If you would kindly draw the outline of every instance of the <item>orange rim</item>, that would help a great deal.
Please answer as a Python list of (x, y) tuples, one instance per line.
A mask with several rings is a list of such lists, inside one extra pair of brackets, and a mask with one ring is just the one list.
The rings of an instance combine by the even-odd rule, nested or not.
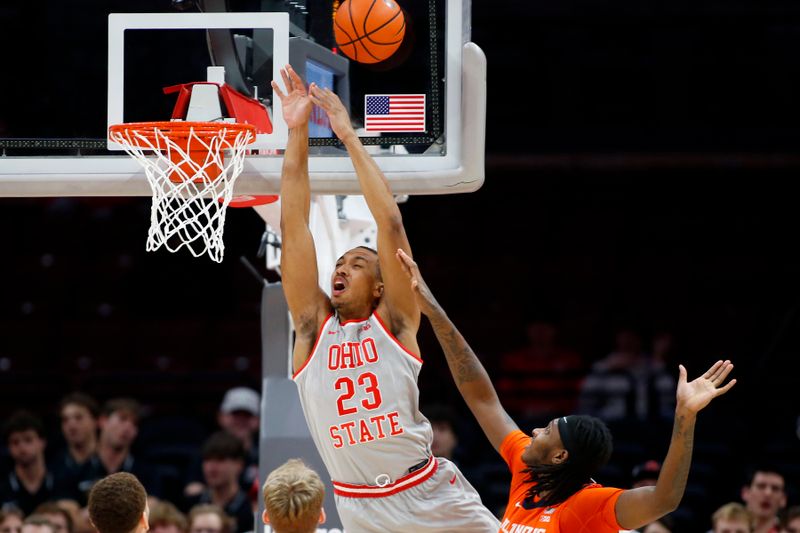
[(224, 139), (231, 143), (241, 132), (250, 131), (251, 135), (251, 142), (255, 142), (256, 130), (255, 125), (236, 123), (212, 122), (158, 121), (154, 122), (126, 123), (109, 126), (109, 134), (113, 133), (124, 135), (128, 141), (135, 146), (147, 148), (148, 146), (134, 143), (137, 139), (142, 137), (153, 142), (160, 134), (165, 137), (178, 140), (187, 139), (191, 134), (200, 139), (214, 138), (224, 131)]

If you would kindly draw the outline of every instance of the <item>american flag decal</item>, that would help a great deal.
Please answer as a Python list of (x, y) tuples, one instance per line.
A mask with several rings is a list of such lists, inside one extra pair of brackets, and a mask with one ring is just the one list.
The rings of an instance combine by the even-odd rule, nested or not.
[(365, 128), (367, 132), (425, 132), (425, 108), (426, 94), (405, 94), (403, 95), (365, 95)]

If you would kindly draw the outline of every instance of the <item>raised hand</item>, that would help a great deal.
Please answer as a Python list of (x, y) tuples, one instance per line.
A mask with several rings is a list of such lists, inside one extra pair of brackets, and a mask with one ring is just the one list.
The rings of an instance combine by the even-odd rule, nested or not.
[(683, 365), (679, 365), (679, 378), (677, 390), (677, 407), (696, 413), (707, 406), (713, 399), (727, 392), (736, 384), (736, 378), (725, 385), (721, 386), (733, 368), (733, 364), (728, 360), (724, 361), (720, 360), (701, 376), (690, 382), (687, 381), (687, 371)]
[(344, 142), (350, 137), (355, 136), (355, 132), (352, 126), (348, 112), (337, 95), (329, 89), (320, 87), (312, 84), (309, 91), (310, 97), (313, 103), (323, 109), (329, 117), (331, 128), (340, 140)]
[(415, 261), (405, 253), (402, 249), (397, 249), (396, 256), (404, 271), (408, 276), (411, 283), (411, 288), (421, 312), (427, 316), (436, 311), (441, 309), (438, 303), (422, 277)]
[[(289, 129), (304, 125), (308, 122), (311, 112), (313, 106), (301, 78), (293, 69), (290, 65), (281, 69), (281, 74), (286, 90), (285, 94), (274, 79), (271, 83), (272, 88), (281, 101), (283, 116)], [(310, 85), (313, 89), (314, 84)]]

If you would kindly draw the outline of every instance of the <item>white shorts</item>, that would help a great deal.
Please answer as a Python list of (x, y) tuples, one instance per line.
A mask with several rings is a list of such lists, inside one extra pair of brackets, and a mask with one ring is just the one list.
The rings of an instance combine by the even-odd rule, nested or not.
[(370, 487), (334, 483), (336, 508), (346, 533), (373, 532), (377, 533), (396, 532), (420, 533), (447, 532), (497, 533), (500, 525), (498, 520), (482, 503), (479, 495), (455, 465), (446, 459), (436, 457), (429, 464), (412, 474), (383, 487)]

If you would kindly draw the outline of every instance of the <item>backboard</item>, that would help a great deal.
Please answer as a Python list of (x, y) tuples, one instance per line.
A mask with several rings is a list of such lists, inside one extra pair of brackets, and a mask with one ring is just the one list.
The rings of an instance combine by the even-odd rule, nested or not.
[[(408, 24), (402, 46), (389, 60), (374, 64), (360, 64), (339, 53), (333, 34), (333, 12), (339, 1), (238, 0), (108, 2), (99, 0), (83, 2), (79, 11), (67, 3), (49, 5), (46, 17), (21, 0), (11, 0), (3, 6), (5, 27), (16, 29), (0, 37), (6, 48), (19, 51), (7, 66), (16, 81), (0, 86), (0, 95), (7, 104), (0, 112), (0, 196), (146, 196), (151, 193), (140, 166), (105, 140), (108, 125), (119, 122), (169, 120), (176, 96), (164, 94), (164, 87), (206, 79), (207, 66), (225, 66), (226, 84), (264, 103), (275, 127), (272, 134), (259, 139), (259, 148), (247, 157), (243, 173), (236, 184), (235, 194), (276, 194), (287, 130), (269, 83), (288, 61), (307, 79), (332, 86), (349, 108), (356, 127), (398, 194), (436, 194), (474, 191), (482, 185), (485, 124), (485, 58), (478, 47), (469, 42), (469, 4), (458, 0), (398, 0)], [(348, 156), (326, 125), (324, 113), (314, 113), (309, 169), (315, 194), (351, 194), (360, 191)], [(422, 131), (369, 133), (364, 130), (368, 95), (409, 95), (424, 94), (425, 119)]]

